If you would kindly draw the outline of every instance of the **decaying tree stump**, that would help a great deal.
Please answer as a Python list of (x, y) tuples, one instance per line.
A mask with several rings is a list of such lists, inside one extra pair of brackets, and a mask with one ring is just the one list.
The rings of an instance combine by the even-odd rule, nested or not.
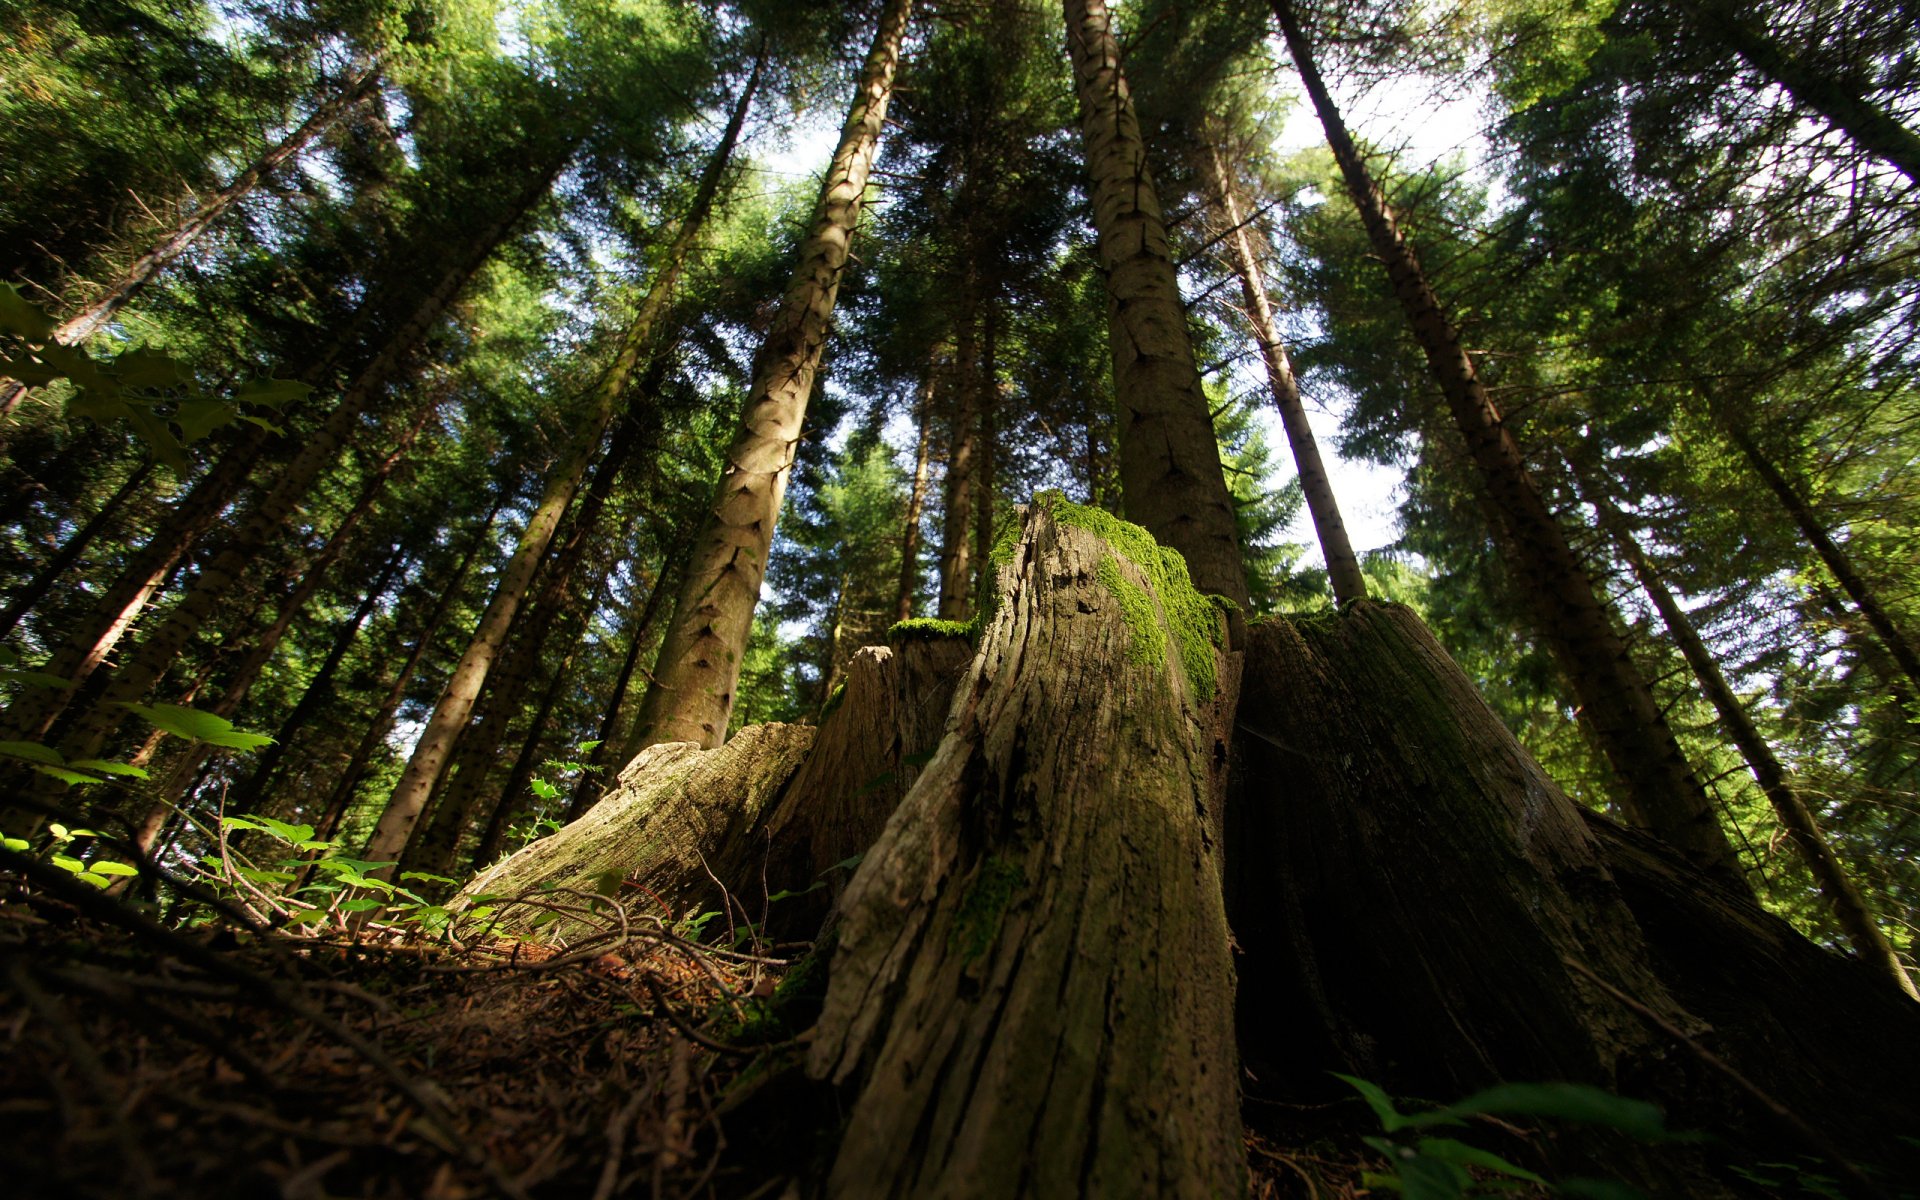
[(1209, 791), (1223, 611), (1193, 591), (1180, 558), (1108, 515), (1043, 497), (1024, 513), (1017, 542), (998, 565), (998, 604), (955, 700), (945, 740), (862, 864), (843, 899), (824, 1015), (814, 1031), (808, 1070), (857, 1092), (825, 1191), (831, 1196), (1235, 1196), (1245, 1187), (1231, 1006), (1234, 987)]
[[(775, 724), (747, 727), (717, 749), (703, 750), (689, 742), (659, 744), (642, 752), (620, 774), (618, 786), (578, 820), (474, 877), (461, 896), (516, 895), (550, 886), (619, 897), (640, 911), (668, 911), (673, 918), (710, 910), (730, 912), (735, 923), (765, 923), (778, 933), (813, 937), (850, 874), (849, 863), (870, 846), (941, 735), (954, 687), (973, 651), (964, 637), (915, 638), (859, 651), (848, 668), (846, 689), (820, 728)], [(501, 933), (524, 934), (543, 909), (502, 911), (497, 928)]]

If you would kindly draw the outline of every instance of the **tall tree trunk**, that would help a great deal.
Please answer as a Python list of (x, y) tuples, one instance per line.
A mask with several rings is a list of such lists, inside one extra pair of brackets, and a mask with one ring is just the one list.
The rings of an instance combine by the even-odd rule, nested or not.
[(1306, 415), (1287, 351), (1279, 334), (1265, 280), (1243, 218), (1238, 189), (1216, 140), (1206, 147), (1221, 225), (1227, 230), (1226, 242), (1241, 288), (1245, 314), (1261, 352), (1273, 400), (1279, 413), (1326, 564), (1337, 604), (1368, 597), (1367, 588)]
[(936, 371), (931, 363), (920, 383), (916, 414), (916, 438), (915, 459), (902, 535), (901, 572), (896, 594), (894, 617), (895, 623), (912, 619), (916, 612), (921, 573), (920, 566), (921, 526), (928, 487), (928, 469), (930, 430)]
[(262, 750), (251, 773), (235, 790), (231, 807), (238, 811), (258, 811), (291, 744), (313, 718), (333, 697), (333, 683), (340, 667), (357, 642), (360, 632), (409, 560), (407, 547), (396, 544), (357, 608), (340, 625), (326, 655), (276, 729), (273, 742)]
[(1811, 808), (1791, 783), (1788, 772), (1721, 671), (1717, 661), (1601, 486), (1569, 461), (1584, 499), (1596, 509), (1601, 526), (1632, 570), (1730, 737), (1807, 867), (1838, 924), (1861, 959), (1887, 971), (1904, 991), (1920, 1001), (1912, 979), (1818, 824)]
[(1798, 105), (1815, 113), (1854, 142), (1858, 147), (1896, 167), (1914, 184), (1920, 184), (1920, 136), (1847, 82), (1817, 69), (1742, 18), (1727, 0), (1696, 0), (1690, 6), (1705, 31), (1721, 40), (1757, 71), (1789, 94)]
[(952, 377), (953, 404), (943, 484), (942, 534), (939, 561), (940, 589), (936, 612), (940, 620), (968, 621), (972, 607), (972, 515), (976, 498), (975, 475), (982, 374), (979, 355), (977, 291), (971, 267), (962, 290), (961, 314), (956, 332)]
[[(312, 435), (212, 561), (200, 573), (168, 615), (115, 672), (99, 699), (75, 722), (62, 741), (69, 758), (94, 756), (125, 716), (125, 705), (141, 701), (239, 586), (247, 571), (281, 536), (323, 471), (330, 467), (370, 401), (423, 338), (503, 235), (507, 222), (490, 228), (471, 246), (460, 265), (449, 270), (410, 321), (363, 372), (321, 429)], [(394, 446), (369, 475), (344, 527), (333, 536), (332, 553), (340, 553), (342, 533), (363, 514), (434, 415), (445, 392), (436, 392), (420, 409), (411, 425), (398, 433)]]
[(741, 424), (729, 448), (715, 501), (698, 533), (640, 715), (638, 737), (648, 745), (663, 741), (693, 741), (712, 747), (725, 740), (746, 642), (828, 327), (882, 128), (912, 0), (888, 0), (807, 237), (800, 246), (797, 266), (756, 357)]
[(1316, 111), (1367, 233), (1481, 476), (1484, 494), (1510, 556), (1512, 569), (1615, 771), (1626, 785), (1625, 806), (1635, 822), (1650, 827), (1700, 864), (1744, 888), (1741, 868), (1706, 793), (1694, 775), (1666, 718), (1525, 464), (1523, 455), (1487, 392), (1379, 187), (1375, 184), (1322, 79), (1290, 0), (1271, 0), (1289, 51)]
[[(235, 176), (229, 184), (198, 205), (177, 226), (129, 264), (94, 300), (55, 329), (52, 339), (63, 345), (74, 345), (85, 340), (107, 323), (123, 306), (181, 256), (211, 226), (278, 168), (369, 96), (379, 83), (379, 68), (376, 63), (349, 81), (346, 87), (319, 105), (302, 124)], [(9, 380), (0, 382), (0, 421), (11, 415), (29, 390), (23, 384)]]
[(601, 773), (609, 763), (632, 758), (615, 760), (615, 755), (624, 745), (616, 746), (633, 677), (639, 669), (639, 663), (648, 645), (664, 599), (672, 585), (670, 575), (679, 569), (679, 562), (669, 555), (663, 555), (643, 603), (635, 610), (626, 627), (627, 649), (596, 734), (597, 743), (588, 753), (581, 776), (576, 783), (566, 813), (567, 821), (575, 820), (591, 808), (601, 794)]
[(396, 861), (407, 845), (442, 772), (456, 737), (466, 726), (475, 703), (564, 512), (568, 509), (615, 413), (615, 405), (647, 353), (655, 349), (657, 327), (672, 302), (679, 276), (717, 197), (759, 82), (761, 64), (757, 60), (721, 139), (704, 170), (695, 195), (609, 367), (593, 391), (562, 461), (550, 472), (546, 488), (500, 578), (473, 637), (425, 727), (369, 843), (366, 856), (375, 861)]
[(447, 585), (411, 640), (411, 648), (316, 817), (316, 837), (324, 841), (333, 839), (376, 750), (384, 741), (420, 665), (432, 647), (462, 592), (481, 551), (492, 542), (495, 520), (505, 498), (497, 495), (487, 514), (476, 526), (473, 538)]
[(977, 441), (978, 461), (974, 476), (973, 524), (974, 530), (974, 577), (971, 593), (982, 604), (992, 584), (990, 560), (995, 531), (997, 429), (996, 412), (1000, 399), (998, 375), (998, 308), (990, 295), (983, 309), (983, 323)]
[(126, 504), (151, 476), (158, 463), (150, 458), (138, 466), (99, 510), (60, 546), (59, 550), (9, 600), (4, 611), (0, 611), (0, 640), (9, 636), (25, 615), (41, 602), (100, 534), (117, 520)]
[(1127, 515), (1185, 557), (1196, 585), (1204, 592), (1225, 595), (1245, 610), (1249, 597), (1234, 508), (1219, 463), (1219, 447), (1190, 340), (1175, 265), (1138, 118), (1121, 69), (1121, 56), (1105, 0), (1064, 0), (1067, 47), (1075, 72), (1100, 263), (1106, 278), (1114, 383), (1119, 413), (1120, 474)]
[(1737, 418), (1716, 404), (1721, 427), (1780, 503), (1896, 664), (1914, 686), (1920, 687), (1920, 653), (1858, 570), (1853, 561), (1820, 520), (1807, 501), (1766, 454)]

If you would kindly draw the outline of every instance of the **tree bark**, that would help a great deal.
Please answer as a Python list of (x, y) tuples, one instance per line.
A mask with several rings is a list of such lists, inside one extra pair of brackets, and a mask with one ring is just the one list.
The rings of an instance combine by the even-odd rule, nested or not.
[[(641, 657), (650, 642), (655, 623), (670, 585), (669, 574), (679, 566), (671, 557), (663, 555), (643, 603), (627, 624), (628, 647), (596, 735), (597, 744), (589, 753), (583, 770), (570, 799), (565, 819), (572, 821), (584, 814), (602, 795), (599, 774), (608, 762), (614, 761), (624, 710)], [(630, 761), (633, 753), (623, 757)]]
[(658, 325), (670, 306), (685, 262), (720, 190), (759, 81), (761, 63), (757, 60), (722, 136), (704, 170), (691, 203), (607, 371), (595, 387), (561, 462), (555, 466), (472, 638), (425, 727), (367, 847), (366, 858), (377, 861), (397, 861), (407, 845), (441, 774), (458, 733), (463, 730), (535, 573), (614, 416), (616, 403), (647, 353), (654, 350)]
[(1231, 712), (1231, 690), (1216, 686), (1225, 614), (1193, 589), (1178, 556), (1100, 512), (1042, 498), (1025, 513), (1019, 544), (999, 571), (999, 603), (955, 698), (944, 741), (863, 861), (843, 900), (824, 1013), (811, 1038), (808, 1070), (856, 1093), (824, 1191), (827, 1196), (1235, 1196), (1245, 1187), (1231, 1010), (1234, 978), (1222, 898), (1211, 776), (1221, 702)]
[(943, 481), (942, 529), (939, 563), (940, 589), (936, 611), (940, 620), (965, 621), (971, 617), (973, 572), (971, 568), (973, 509), (977, 493), (974, 480), (982, 378), (977, 327), (978, 307), (971, 268), (962, 286), (961, 315), (956, 333), (952, 377), (953, 405)]
[(998, 308), (991, 294), (982, 308), (982, 345), (977, 422), (977, 461), (973, 481), (973, 579), (970, 592), (982, 603), (992, 587), (991, 553), (995, 534), (996, 507), (997, 437), (996, 411), (1000, 400), (998, 369)]
[(1074, 66), (1100, 263), (1106, 279), (1114, 383), (1119, 415), (1120, 472), (1127, 515), (1185, 557), (1195, 583), (1203, 592), (1225, 595), (1245, 610), (1249, 597), (1233, 504), (1220, 468), (1218, 442), (1191, 345), (1175, 265), (1140, 126), (1122, 71), (1120, 50), (1104, 0), (1064, 0), (1068, 54)]
[(1280, 338), (1265, 281), (1242, 215), (1239, 192), (1216, 141), (1206, 147), (1220, 223), (1229, 231), (1226, 238), (1234, 270), (1240, 282), (1245, 314), (1265, 364), (1270, 393), (1278, 409), (1338, 604), (1367, 597), (1367, 587), (1312, 432), (1284, 342)]
[[(197, 206), (176, 227), (128, 265), (100, 295), (54, 330), (53, 341), (70, 346), (82, 342), (105, 325), (122, 307), (182, 255), (215, 223), (271, 173), (338, 121), (373, 92), (380, 78), (377, 63), (358, 74), (340, 91), (319, 105), (305, 121), (233, 178), (228, 185)], [(30, 389), (15, 380), (0, 380), (0, 421), (12, 414)]]
[(1271, 0), (1281, 30), (1372, 244), (1478, 469), (1495, 528), (1507, 547), (1512, 570), (1615, 772), (1625, 784), (1624, 805), (1635, 822), (1656, 830), (1703, 867), (1744, 888), (1742, 869), (1707, 796), (1562, 529), (1544, 501), (1519, 448), (1482, 383), (1457, 331), (1445, 314), (1381, 190), (1376, 186), (1319, 73), (1290, 0)]
[(1635, 575), (1721, 722), (1780, 821), (1857, 955), (1887, 971), (1902, 990), (1919, 1001), (1920, 995), (1901, 960), (1870, 911), (1865, 900), (1828, 841), (1810, 807), (1790, 781), (1789, 774), (1720, 669), (1715, 657), (1601, 488), (1575, 468), (1583, 497), (1595, 507), (1601, 525)]
[(921, 528), (928, 485), (929, 435), (935, 384), (935, 371), (931, 364), (921, 380), (916, 411), (916, 442), (915, 459), (902, 535), (901, 573), (896, 595), (894, 618), (896, 623), (915, 617), (921, 574), (920, 562)]
[(1900, 170), (1913, 184), (1920, 184), (1920, 136), (1844, 81), (1814, 69), (1762, 31), (1757, 31), (1733, 11), (1733, 6), (1723, 0), (1697, 0), (1691, 6), (1706, 32), (1720, 39), (1762, 75), (1786, 91), (1798, 105), (1813, 112), (1851, 139), (1857, 146)]
[(639, 718), (638, 737), (646, 743), (689, 740), (710, 748), (725, 740), (746, 642), (828, 327), (884, 121), (911, 0), (888, 0), (796, 268), (756, 357), (740, 426), (728, 450), (716, 498), (700, 528)]
[(1721, 427), (1785, 510), (1910, 683), (1920, 688), (1920, 653), (1866, 581), (1850, 557), (1830, 533), (1809, 504), (1741, 424), (1722, 407), (1717, 406)]
[(126, 504), (151, 476), (158, 463), (150, 458), (140, 464), (91, 518), (62, 544), (57, 552), (12, 597), (0, 617), (0, 640), (10, 635), (23, 617), (43, 600), (106, 528), (117, 520)]

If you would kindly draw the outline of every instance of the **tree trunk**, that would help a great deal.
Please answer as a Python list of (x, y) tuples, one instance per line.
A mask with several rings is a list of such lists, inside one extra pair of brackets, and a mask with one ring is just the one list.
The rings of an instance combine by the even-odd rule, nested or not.
[(974, 481), (982, 377), (977, 331), (978, 308), (971, 269), (962, 287), (961, 316), (956, 333), (952, 377), (953, 404), (943, 484), (942, 531), (939, 562), (940, 590), (936, 611), (940, 620), (965, 621), (972, 616), (972, 514), (977, 492)]
[(1104, 513), (1042, 498), (1025, 514), (1020, 542), (999, 572), (999, 604), (955, 698), (944, 741), (860, 866), (844, 898), (824, 1013), (810, 1040), (809, 1071), (857, 1090), (825, 1189), (826, 1196), (1235, 1196), (1245, 1187), (1231, 1010), (1234, 981), (1222, 896), (1210, 774), (1231, 689), (1217, 687), (1224, 613), (1193, 589), (1177, 556)]
[(1700, 864), (1744, 888), (1742, 870), (1706, 793), (1693, 774), (1673, 732), (1555, 517), (1550, 512), (1449, 318), (1445, 314), (1381, 190), (1376, 186), (1318, 71), (1290, 0), (1271, 0), (1289, 50), (1315, 108), (1364, 226), (1481, 476), (1483, 492), (1509, 554), (1513, 572), (1609, 760), (1626, 787), (1625, 806), (1635, 822), (1654, 829)]
[(589, 753), (568, 805), (566, 820), (575, 820), (591, 808), (601, 796), (599, 774), (608, 762), (613, 761), (627, 697), (641, 657), (650, 642), (653, 629), (669, 586), (670, 568), (677, 571), (678, 563), (664, 556), (647, 591), (645, 601), (629, 622), (627, 628), (628, 647), (596, 735), (597, 743)]
[[(213, 224), (278, 168), (370, 95), (379, 81), (378, 65), (365, 69), (340, 91), (319, 105), (301, 125), (240, 172), (228, 185), (197, 206), (181, 223), (137, 258), (89, 304), (54, 330), (53, 341), (70, 346), (80, 343), (104, 326), (123, 306), (181, 256)], [(0, 421), (12, 414), (30, 389), (16, 381), (0, 380)]]
[[(1711, 1047), (1751, 1077), (1765, 1071), (1796, 1111), (1835, 1131), (1857, 1116), (1882, 1129), (1912, 1113), (1915, 1091), (1853, 1034), (1798, 1036), (1764, 1014), (1767, 994), (1816, 995), (1833, 986), (1876, 1031), (1892, 1064), (1920, 1056), (1920, 1014), (1881, 978), (1861, 985), (1864, 967), (1821, 951), (1668, 850), (1657, 868), (1697, 912), (1714, 914), (1697, 936), (1726, 942), (1677, 966), (1668, 953), (1693, 933), (1672, 927), (1671, 905), (1619, 874), (1614, 842), (1650, 842), (1581, 812), (1527, 755), (1410, 610), (1360, 601), (1331, 616), (1257, 624), (1248, 650), (1230, 827), (1234, 931), (1243, 950), (1240, 1030), (1255, 1130), (1286, 1137), (1287, 1107), (1330, 1099), (1326, 1070), (1362, 1075), (1393, 1094), (1451, 1098), (1500, 1081), (1569, 1080), (1662, 1100), (1678, 1128), (1738, 1129), (1752, 1123), (1752, 1098), (1674, 1039)], [(1526, 1148), (1547, 1170), (1600, 1169), (1663, 1195), (1716, 1195), (1747, 1190), (1690, 1152), (1576, 1133)], [(1797, 1104), (1847, 1090), (1844, 1080), (1894, 1089), (1844, 1102), (1845, 1117)], [(1900, 1155), (1866, 1133), (1852, 1141), (1890, 1159)], [(1760, 1129), (1758, 1144), (1778, 1142), (1778, 1130)]]
[(1064, 0), (1068, 54), (1074, 66), (1100, 262), (1106, 281), (1115, 392), (1119, 413), (1120, 472), (1127, 515), (1186, 558), (1195, 583), (1204, 592), (1225, 595), (1245, 610), (1249, 599), (1233, 504), (1220, 468), (1218, 443), (1191, 345), (1175, 265), (1140, 126), (1121, 68), (1121, 56), (1105, 0)]
[(710, 748), (725, 740), (745, 646), (827, 330), (881, 132), (911, 0), (888, 0), (795, 271), (756, 356), (740, 427), (728, 449), (715, 501), (699, 531), (640, 715), (638, 736), (647, 743), (688, 739)]
[(158, 463), (150, 458), (138, 466), (98, 511), (60, 546), (59, 550), (13, 596), (0, 616), (0, 639), (8, 638), (23, 617), (44, 599), (103, 531), (117, 520), (126, 504), (151, 476)]
[(1206, 147), (1220, 223), (1228, 230), (1226, 241), (1241, 288), (1245, 313), (1262, 355), (1272, 396), (1281, 419), (1338, 604), (1367, 597), (1367, 587), (1308, 421), (1287, 351), (1278, 330), (1265, 281), (1242, 215), (1239, 193), (1217, 141)]
[(920, 552), (922, 532), (921, 527), (928, 485), (929, 442), (936, 373), (930, 364), (921, 381), (916, 409), (916, 440), (915, 459), (902, 535), (901, 572), (897, 590), (894, 617), (895, 623), (915, 617), (921, 577)]
[(1851, 139), (1857, 146), (1900, 170), (1914, 184), (1920, 184), (1920, 136), (1843, 80), (1809, 67), (1804, 59), (1786, 49), (1764, 32), (1756, 31), (1723, 0), (1697, 0), (1691, 6), (1705, 31), (1721, 40), (1762, 75), (1786, 91), (1798, 105), (1813, 112)]
[(1898, 666), (1913, 686), (1920, 687), (1920, 653), (1867, 583), (1845, 550), (1839, 545), (1804, 498), (1734, 416), (1716, 404), (1721, 427), (1777, 499)]
[(1920, 995), (1901, 960), (1869, 910), (1865, 900), (1824, 835), (1810, 807), (1791, 783), (1787, 771), (1719, 668), (1718, 662), (1604, 493), (1591, 479), (1575, 469), (1583, 497), (1595, 507), (1600, 523), (1640, 583), (1707, 698), (1806, 865), (1836, 921), (1861, 959), (1887, 970), (1898, 986), (1919, 1001)]
[(997, 436), (996, 411), (1000, 398), (998, 375), (998, 309), (991, 296), (983, 307), (982, 347), (977, 422), (977, 462), (973, 482), (973, 579), (971, 593), (982, 604), (992, 587), (990, 558), (995, 534), (995, 518)]

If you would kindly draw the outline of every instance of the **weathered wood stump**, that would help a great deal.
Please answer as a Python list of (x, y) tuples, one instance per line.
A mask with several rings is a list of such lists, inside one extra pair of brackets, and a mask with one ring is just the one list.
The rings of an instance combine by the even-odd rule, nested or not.
[(1231, 1008), (1234, 987), (1209, 787), (1224, 613), (1190, 587), (1182, 561), (1137, 528), (1044, 496), (1023, 514), (1017, 542), (997, 565), (998, 604), (956, 698), (945, 741), (871, 849), (844, 897), (825, 1010), (814, 1034), (808, 1069), (856, 1092), (825, 1193), (847, 1197), (1236, 1196), (1245, 1187)]
[[(729, 912), (735, 924), (763, 922), (781, 936), (812, 938), (851, 872), (833, 869), (871, 845), (940, 736), (955, 685), (972, 653), (965, 637), (942, 637), (864, 649), (852, 660), (843, 697), (819, 728), (776, 724), (746, 727), (720, 748), (701, 750), (695, 743), (666, 743), (646, 749), (620, 773), (618, 786), (578, 820), (477, 875), (461, 894), (514, 896), (552, 886), (617, 897), (639, 909), (679, 917), (708, 910)], [(503, 910), (495, 928), (504, 934), (526, 934), (544, 909)], [(562, 920), (555, 930), (565, 935), (580, 923)]]

